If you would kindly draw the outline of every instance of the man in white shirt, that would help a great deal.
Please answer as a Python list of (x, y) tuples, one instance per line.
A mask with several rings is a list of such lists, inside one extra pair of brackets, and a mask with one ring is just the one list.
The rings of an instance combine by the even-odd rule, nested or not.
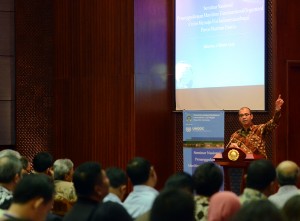
[(140, 157), (136, 157), (129, 162), (126, 169), (127, 174), (131, 181), (133, 185), (133, 190), (128, 196), (124, 202), (124, 206), (128, 212), (132, 217), (134, 219), (141, 215), (150, 210), (154, 201), (158, 194), (158, 192), (155, 188), (157, 182), (157, 178), (156, 173), (153, 166), (145, 159)]
[(106, 174), (109, 179), (110, 183), (109, 189), (109, 193), (103, 200), (103, 202), (111, 201), (114, 202), (121, 204), (125, 197), (126, 192), (127, 188), (127, 177), (124, 171), (120, 168), (115, 167), (111, 167), (106, 169)]
[(289, 198), (300, 193), (297, 187), (297, 186), (299, 179), (299, 169), (298, 165), (294, 162), (290, 161), (283, 161), (277, 166), (276, 170), (277, 176), (277, 180), (280, 187), (276, 193), (270, 196), (269, 195), (269, 200), (274, 203), (277, 207), (281, 209)]

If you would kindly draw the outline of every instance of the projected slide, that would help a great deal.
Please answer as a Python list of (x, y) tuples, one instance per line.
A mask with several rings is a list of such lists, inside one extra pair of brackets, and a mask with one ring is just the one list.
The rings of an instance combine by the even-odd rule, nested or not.
[(175, 69), (176, 87), (176, 110), (236, 110), (243, 106), (248, 106), (254, 110), (265, 110), (265, 4), (264, 0), (176, 0), (176, 13), (175, 17), (176, 27), (176, 65)]

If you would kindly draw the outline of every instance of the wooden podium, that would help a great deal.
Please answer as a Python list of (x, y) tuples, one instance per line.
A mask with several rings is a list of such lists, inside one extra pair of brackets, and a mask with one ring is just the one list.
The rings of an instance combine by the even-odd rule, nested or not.
[(249, 164), (254, 160), (260, 159), (264, 159), (265, 157), (261, 155), (251, 154), (247, 154), (240, 149), (238, 148), (226, 148), (223, 153), (218, 153), (213, 157), (216, 163), (224, 168), (224, 186), (225, 190), (231, 190), (231, 183), (229, 171), (230, 168), (241, 168), (242, 170), (242, 176), (241, 185), (240, 187), (242, 192), (245, 187), (245, 182), (244, 175), (246, 174)]

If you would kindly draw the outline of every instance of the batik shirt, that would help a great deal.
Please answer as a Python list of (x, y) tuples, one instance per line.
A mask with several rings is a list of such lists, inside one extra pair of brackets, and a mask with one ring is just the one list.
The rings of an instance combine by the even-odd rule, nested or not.
[(267, 200), (267, 199), (266, 195), (265, 195), (259, 191), (254, 189), (249, 188), (245, 188), (242, 195), (240, 197), (240, 201), (242, 205), (243, 205), (252, 201), (259, 200)]
[(12, 192), (1, 186), (0, 187), (0, 209), (8, 209), (12, 201), (13, 196)]
[(230, 142), (234, 143), (238, 143), (237, 144), (241, 150), (242, 150), (247, 154), (257, 154), (262, 155), (266, 158), (267, 158), (265, 146), (266, 146), (265, 139), (266, 135), (273, 131), (278, 125), (280, 116), (280, 111), (276, 111), (274, 117), (266, 123), (264, 124), (255, 125), (251, 125), (249, 129), (247, 131), (243, 128), (238, 130), (234, 133), (231, 135)]
[(195, 202), (196, 206), (195, 213), (195, 220), (198, 221), (207, 221), (208, 219), (208, 212), (209, 202), (209, 198), (205, 196), (198, 195), (194, 197)]

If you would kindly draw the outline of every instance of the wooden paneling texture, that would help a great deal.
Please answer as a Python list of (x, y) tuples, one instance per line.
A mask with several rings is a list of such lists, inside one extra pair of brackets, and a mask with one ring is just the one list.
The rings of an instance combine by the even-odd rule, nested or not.
[(135, 130), (134, 119), (134, 60), (133, 43), (134, 39), (133, 32), (133, 4), (132, 0), (119, 1), (115, 0), (56, 0), (55, 5), (55, 51), (54, 94), (54, 128), (55, 138), (54, 151), (57, 156), (70, 158), (77, 164), (90, 160), (100, 161), (104, 167), (111, 166), (120, 166), (124, 168), (129, 159), (135, 155), (134, 130)]
[(53, 142), (53, 122), (52, 118), (53, 104), (53, 58), (54, 54), (53, 45), (53, 11), (54, 9), (52, 0), (45, 0), (41, 1), (31, 0), (15, 0), (15, 38), (16, 58), (15, 62), (16, 78), (16, 130), (16, 147), (19, 152), (31, 159), (38, 151), (47, 150), (52, 152)]
[(149, 159), (156, 168), (159, 181), (159, 186), (163, 186), (165, 180), (171, 173), (175, 171), (175, 114), (173, 114), (174, 102), (174, 69), (173, 50), (174, 35), (173, 20), (174, 14), (172, 1), (168, 0), (155, 0), (139, 1), (135, 1), (134, 10), (135, 25), (134, 26), (134, 41), (135, 49), (134, 51), (135, 71), (135, 139), (136, 147), (135, 154)]
[(0, 2), (0, 149), (9, 148), (15, 145), (15, 129), (14, 131), (15, 123), (15, 89), (14, 85), (15, 79), (15, 65), (14, 58), (15, 60), (14, 23), (14, 18), (15, 14), (14, 7), (14, 0), (4, 0)]
[(300, 47), (299, 41), (300, 37), (300, 2), (296, 0), (291, 0), (287, 1), (281, 0), (276, 0), (276, 16), (277, 20), (276, 29), (277, 27), (276, 36), (277, 40), (276, 44), (277, 48), (276, 61), (276, 94), (281, 93), (285, 101), (280, 126), (277, 131), (276, 142), (276, 163), (286, 159), (295, 160), (300, 165), (299, 151), (298, 151), (300, 143), (299, 142), (298, 135), (300, 119), (297, 113), (300, 107), (299, 99), (300, 89), (299, 85), (300, 79), (299, 75)]
[(299, 111), (300, 103), (299, 95), (300, 93), (299, 83), (300, 81), (300, 60), (295, 61), (287, 61), (287, 95), (288, 99), (286, 103), (288, 116), (287, 117), (287, 137), (286, 135), (287, 142), (287, 146), (286, 151), (287, 159), (292, 160), (296, 162), (300, 165), (300, 158), (299, 160), (300, 152), (300, 141), (298, 132), (300, 119)]

